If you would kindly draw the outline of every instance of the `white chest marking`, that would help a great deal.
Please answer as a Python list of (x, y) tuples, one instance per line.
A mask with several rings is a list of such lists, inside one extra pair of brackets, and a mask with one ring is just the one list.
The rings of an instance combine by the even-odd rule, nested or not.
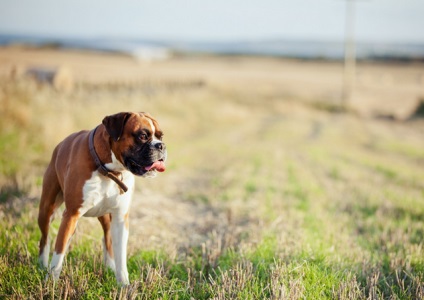
[(123, 172), (123, 182), (130, 188), (125, 194), (120, 194), (120, 189), (116, 183), (108, 178), (98, 173), (98, 171), (94, 171), (90, 179), (86, 181), (83, 187), (83, 201), (82, 206), (80, 209), (80, 214), (87, 217), (98, 217), (110, 213), (121, 213), (125, 214), (128, 211), (132, 196), (134, 185), (134, 176), (128, 171)]
[(122, 172), (126, 170), (123, 164), (116, 158), (115, 154), (111, 151), (112, 162), (104, 165), (110, 170), (116, 171), (118, 172)]

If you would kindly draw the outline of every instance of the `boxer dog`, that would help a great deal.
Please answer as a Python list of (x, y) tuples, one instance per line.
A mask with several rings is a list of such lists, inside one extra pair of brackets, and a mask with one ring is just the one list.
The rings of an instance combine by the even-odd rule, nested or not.
[(55, 279), (59, 278), (65, 256), (71, 237), (74, 233), (80, 217), (97, 217), (103, 229), (104, 235), (103, 244), (105, 265), (114, 271), (117, 281), (122, 284), (129, 284), (128, 272), (126, 262), (126, 250), (129, 231), (129, 209), (134, 187), (134, 175), (145, 177), (153, 177), (159, 172), (165, 171), (165, 161), (167, 157), (166, 147), (162, 140), (163, 133), (160, 129), (157, 121), (147, 113), (136, 113), (124, 112), (105, 117), (100, 125), (90, 131), (81, 131), (73, 134), (64, 139), (55, 149), (44, 176), (41, 199), (39, 209), (38, 223), (41, 231), (41, 237), (39, 245), (39, 263), (48, 269), (48, 264), (50, 248), (48, 233), (53, 214), (61, 204), (66, 203), (56, 241), (54, 251), (49, 270), (49, 274)]

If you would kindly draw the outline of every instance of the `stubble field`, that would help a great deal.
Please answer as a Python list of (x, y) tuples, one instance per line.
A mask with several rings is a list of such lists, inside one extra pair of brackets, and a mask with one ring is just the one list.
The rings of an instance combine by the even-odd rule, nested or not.
[[(2, 48), (0, 52), (0, 188), (0, 297), (15, 299), (157, 299), (422, 299), (424, 295), (424, 129), (422, 119), (405, 120), (415, 101), (424, 95), (424, 68), (422, 64), (388, 64), (366, 63), (359, 66), (356, 93), (346, 112), (338, 112), (342, 69), (339, 62), (300, 61), (267, 58), (241, 57), (182, 56), (166, 61), (148, 63), (117, 55), (41, 49)], [(153, 179), (138, 179), (130, 216), (129, 267), (131, 284), (127, 287), (118, 287), (111, 271), (102, 267), (101, 228), (96, 219), (85, 219), (79, 223), (59, 282), (45, 281), (46, 272), (37, 267), (38, 230), (36, 221), (42, 175), (55, 145), (73, 131), (94, 128), (106, 116), (120, 111), (147, 111), (157, 118), (164, 132), (169, 155), (166, 172)], [(20, 71), (29, 67), (44, 70), (64, 66), (71, 71), (64, 88), (35, 80)], [(52, 238), (58, 231), (60, 213), (52, 225)]]

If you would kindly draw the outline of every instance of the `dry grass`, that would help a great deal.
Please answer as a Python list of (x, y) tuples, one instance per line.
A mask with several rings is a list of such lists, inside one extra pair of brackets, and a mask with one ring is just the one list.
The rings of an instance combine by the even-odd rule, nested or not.
[[(183, 59), (146, 66), (128, 64), (128, 58), (111, 57), (111, 65), (103, 64), (107, 57), (98, 57), (102, 64), (89, 64), (82, 56), (91, 72), (79, 77), (76, 68), (79, 56), (69, 58), (68, 64), (74, 69), (75, 87), (71, 93), (61, 94), (51, 86), (34, 82), (26, 78), (0, 79), (1, 121), (1, 207), (0, 270), (4, 275), (0, 280), (0, 295), (10, 298), (59, 298), (150, 299), (154, 298), (211, 299), (389, 299), (422, 299), (424, 295), (423, 229), (424, 225), (424, 153), (424, 140), (419, 121), (403, 123), (360, 118), (353, 114), (335, 114), (306, 103), (314, 98), (320, 101), (330, 95), (317, 92), (321, 83), (327, 91), (337, 91), (338, 87), (333, 85), (335, 64), (272, 61), (253, 59)], [(42, 172), (55, 145), (70, 132), (96, 126), (105, 115), (126, 110), (149, 111), (158, 118), (163, 128), (169, 153), (168, 171), (154, 180), (139, 180), (131, 214), (130, 255), (129, 266), (132, 285), (126, 288), (116, 287), (112, 273), (101, 267), (100, 228), (95, 220), (88, 219), (80, 223), (60, 282), (43, 284), (44, 273), (35, 267), (38, 233), (35, 222)], [(294, 80), (301, 80), (302, 71), (308, 79), (313, 69), (320, 68), (330, 76), (311, 83), (309, 91), (286, 86)], [(111, 80), (110, 70), (119, 68), (115, 76), (124, 80)], [(284, 70), (299, 67), (292, 79)], [(102, 78), (98, 70), (106, 70), (110, 71)], [(53, 233), (58, 226), (57, 219), (53, 224)], [(132, 76), (120, 77), (127, 70)]]

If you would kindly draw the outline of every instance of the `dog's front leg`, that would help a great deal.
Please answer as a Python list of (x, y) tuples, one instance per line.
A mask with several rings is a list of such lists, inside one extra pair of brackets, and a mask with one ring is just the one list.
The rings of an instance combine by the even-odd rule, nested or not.
[(118, 282), (125, 285), (129, 284), (129, 280), (127, 268), (127, 246), (129, 231), (128, 213), (123, 214), (119, 213), (112, 215), (112, 242), (115, 261), (115, 275)]
[(55, 246), (55, 250), (53, 256), (50, 267), (50, 271), (54, 279), (58, 279), (61, 272), (64, 258), (71, 238), (75, 231), (77, 223), (80, 217), (78, 212), (71, 211), (66, 209), (63, 214), (61, 223), (57, 237)]

